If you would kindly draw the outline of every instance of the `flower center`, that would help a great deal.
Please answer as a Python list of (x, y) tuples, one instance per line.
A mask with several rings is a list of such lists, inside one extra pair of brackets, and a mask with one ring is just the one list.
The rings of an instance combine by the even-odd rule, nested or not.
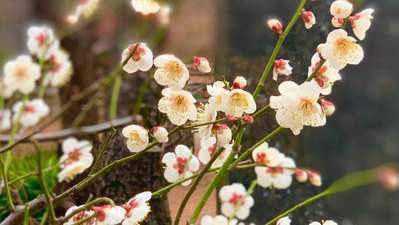
[(234, 105), (236, 105), (240, 107), (248, 107), (248, 102), (246, 98), (242, 94), (238, 93), (234, 93), (231, 97), (232, 103)]
[(305, 114), (310, 114), (314, 112), (315, 111), (314, 102), (312, 99), (306, 98), (301, 98), (300, 105), (300, 107)]
[(344, 38), (340, 39), (339, 38), (336, 42), (336, 44), (337, 48), (340, 53), (340, 54), (345, 55), (346, 55), (351, 51), (353, 44), (354, 43)]
[(185, 97), (186, 96), (179, 95), (177, 96), (176, 96), (174, 100), (175, 106), (174, 106), (177, 110), (182, 112), (187, 111), (187, 101)]
[(215, 144), (211, 146), (208, 148), (208, 151), (211, 156), (212, 155), (216, 152), (216, 145)]
[(21, 81), (22, 80), (26, 79), (28, 76), (27, 70), (26, 66), (18, 66), (15, 70), (15, 75), (17, 79)]
[(240, 205), (244, 204), (244, 196), (242, 194), (234, 193), (232, 193), (234, 194), (230, 197), (229, 202), (230, 203), (234, 205)]
[(280, 174), (283, 174), (284, 170), (282, 167), (278, 166), (276, 167), (270, 167), (267, 169), (267, 173), (274, 177)]
[(130, 135), (130, 141), (134, 142), (135, 144), (140, 145), (144, 144), (144, 142), (141, 137), (139, 133), (136, 131), (132, 131)]
[(174, 166), (174, 167), (177, 171), (180, 175), (181, 174), (185, 171), (186, 165), (188, 161), (188, 158), (182, 157), (181, 158), (180, 156), (176, 158), (176, 162)]
[(171, 61), (167, 63), (165, 67), (167, 72), (168, 72), (168, 78), (175, 81), (180, 79), (182, 71), (183, 70), (180, 64), (176, 61)]
[(42, 47), (46, 44), (47, 35), (46, 34), (42, 32), (43, 33), (38, 34), (35, 38), (38, 43), (39, 46)]
[(266, 153), (262, 152), (261, 152), (257, 154), (256, 157), (256, 162), (259, 163), (263, 164), (267, 164), (269, 163), (269, 159), (268, 161)]
[(36, 112), (36, 108), (34, 106), (30, 105), (26, 105), (25, 108), (25, 112), (30, 113), (35, 113)]
[(72, 150), (72, 151), (68, 153), (68, 158), (65, 163), (66, 164), (70, 164), (79, 160), (82, 155), (80, 149), (76, 149)]

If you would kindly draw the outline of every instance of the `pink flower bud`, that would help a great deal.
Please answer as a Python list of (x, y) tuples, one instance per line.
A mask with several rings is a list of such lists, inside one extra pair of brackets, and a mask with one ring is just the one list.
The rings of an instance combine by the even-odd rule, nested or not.
[(238, 118), (233, 116), (232, 114), (226, 113), (227, 120), (233, 122), (237, 121), (238, 119)]
[(345, 19), (341, 18), (333, 17), (331, 20), (332, 25), (337, 28), (338, 28), (342, 27), (345, 21)]
[(151, 129), (151, 131), (154, 137), (159, 143), (163, 143), (168, 142), (168, 132), (164, 127), (160, 126), (156, 126)]
[(212, 69), (211, 70), (210, 64), (207, 58), (198, 56), (195, 56), (193, 59), (193, 65), (199, 72), (204, 73), (210, 73)]
[(305, 25), (306, 29), (310, 29), (316, 22), (316, 19), (314, 13), (311, 11), (303, 11), (302, 14), (302, 19)]
[(398, 171), (395, 168), (389, 167), (388, 166), (380, 169), (379, 168), (378, 174), (377, 174), (379, 182), (381, 183), (383, 187), (387, 189), (387, 190), (394, 191), (399, 189), (399, 175)]
[(335, 110), (335, 105), (331, 102), (327, 100), (323, 99), (321, 99), (320, 102), (323, 112), (326, 116), (330, 116), (334, 114)]
[(247, 86), (247, 82), (245, 78), (241, 76), (237, 76), (234, 80), (232, 86), (235, 89), (243, 89)]
[(302, 183), (307, 181), (308, 179), (308, 175), (306, 171), (302, 169), (298, 168), (296, 169), (295, 170), (295, 177), (298, 182)]
[(319, 187), (322, 185), (322, 179), (319, 173), (315, 171), (311, 170), (309, 170), (308, 172), (307, 170), (309, 182), (314, 186)]
[(284, 30), (283, 25), (278, 19), (270, 19), (266, 22), (267, 24), (267, 25), (272, 31), (278, 35), (281, 35), (282, 34)]
[(244, 115), (243, 118), (244, 123), (251, 124), (254, 122), (254, 117), (250, 115)]

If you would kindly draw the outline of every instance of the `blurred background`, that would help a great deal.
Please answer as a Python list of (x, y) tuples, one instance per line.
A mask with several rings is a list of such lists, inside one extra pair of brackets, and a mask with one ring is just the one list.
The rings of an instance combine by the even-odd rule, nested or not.
[[(253, 84), (262, 72), (264, 65), (276, 42), (276, 37), (265, 27), (265, 19), (276, 16), (286, 23), (293, 13), (298, 1), (290, 0), (192, 0), (168, 1), (172, 8), (170, 24), (161, 26), (155, 25), (156, 18), (147, 19), (134, 13), (128, 0), (102, 1), (96, 17), (76, 29), (65, 28), (64, 16), (72, 11), (78, 1), (66, 0), (0, 0), (0, 65), (24, 51), (26, 38), (26, 28), (33, 24), (42, 23), (49, 24), (67, 36), (62, 45), (71, 52), (75, 67), (74, 83), (62, 95), (67, 95), (73, 92), (76, 87), (83, 86), (91, 80), (86, 77), (97, 77), (112, 64), (119, 61), (119, 54), (126, 45), (135, 41), (144, 40), (150, 44), (156, 54), (173, 53), (188, 62), (195, 55), (207, 56), (216, 68), (215, 79), (225, 78), (230, 80), (236, 75), (243, 75)], [(375, 18), (365, 41), (361, 43), (365, 50), (365, 58), (360, 65), (347, 68), (342, 72), (343, 80), (337, 83), (329, 99), (333, 101), (337, 108), (336, 114), (329, 119), (325, 127), (314, 129), (305, 129), (301, 136), (284, 135), (271, 144), (297, 159), (298, 165), (315, 168), (322, 173), (325, 185), (348, 173), (377, 166), (385, 162), (399, 162), (399, 87), (399, 68), (396, 63), (399, 56), (399, 0), (359, 0), (354, 2), (357, 10), (369, 7), (375, 8)], [(387, 192), (376, 185), (338, 195), (313, 205), (308, 209), (295, 215), (294, 219), (303, 224), (311, 219), (333, 218), (342, 225), (360, 224), (365, 225), (397, 225), (399, 220), (399, 194)], [(310, 61), (317, 45), (324, 40), (331, 28), (329, 10), (330, 0), (315, 0), (307, 7), (315, 12), (317, 23), (310, 31), (305, 30), (301, 21), (297, 23), (282, 49), (280, 57), (290, 59), (294, 64), (294, 80), (301, 81), (305, 79)], [(256, 209), (248, 221), (260, 224), (295, 203), (320, 191), (312, 187), (300, 184), (286, 191), (268, 191), (256, 188)], [(262, 121), (248, 135), (251, 139), (248, 144), (275, 125), (272, 118)], [(254, 175), (247, 171), (232, 174), (229, 181), (246, 180), (247, 184)], [(269, 80), (265, 97), (276, 92), (276, 84)], [(95, 116), (101, 120), (101, 113), (97, 112)], [(215, 211), (214, 207), (210, 207), (209, 212)], [(131, 90), (133, 96), (138, 90)], [(68, 32), (76, 32), (70, 36)]]

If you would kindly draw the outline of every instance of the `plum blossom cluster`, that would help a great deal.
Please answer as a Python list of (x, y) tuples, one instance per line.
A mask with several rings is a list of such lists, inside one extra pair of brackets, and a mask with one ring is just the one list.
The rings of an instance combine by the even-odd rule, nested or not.
[[(343, 0), (337, 0), (332, 3), (330, 9), (333, 25), (339, 28), (330, 32), (325, 43), (319, 44), (317, 51), (313, 56), (308, 71), (308, 80), (301, 84), (297, 84), (291, 81), (285, 81), (280, 84), (278, 89), (280, 94), (279, 96), (272, 96), (270, 99), (270, 105), (276, 112), (276, 119), (279, 125), (285, 128), (289, 128), (296, 136), (300, 133), (304, 126), (318, 127), (326, 125), (326, 117), (331, 116), (335, 111), (335, 107), (333, 103), (324, 98), (331, 93), (335, 82), (341, 80), (340, 71), (348, 65), (356, 65), (360, 63), (364, 56), (363, 48), (358, 43), (357, 39), (349, 35), (343, 28), (346, 20), (352, 25), (353, 32), (359, 40), (364, 39), (366, 32), (370, 28), (373, 10), (367, 9), (359, 13), (352, 15), (353, 11), (353, 5), (349, 1)], [(277, 60), (274, 66), (273, 77), (276, 81), (278, 75), (291, 75), (292, 71), (288, 60)], [(304, 11), (302, 17), (313, 17), (308, 11)], [(304, 19), (305, 22), (311, 19)], [(279, 24), (275, 22), (272, 24)]]
[[(14, 124), (18, 124), (23, 128), (31, 127), (37, 124), (42, 119), (49, 114), (50, 110), (48, 106), (43, 99), (45, 92), (47, 86), (58, 88), (63, 86), (69, 81), (73, 71), (72, 64), (67, 53), (60, 46), (59, 42), (52, 29), (46, 26), (33, 26), (28, 29), (27, 34), (28, 38), (27, 43), (27, 48), (31, 54), (23, 54), (8, 62), (4, 66), (4, 75), (0, 77), (0, 88), (1, 86), (0, 97), (2, 103), (0, 107), (0, 131), (5, 131), (10, 129)], [(5, 105), (13, 105), (12, 110), (5, 108)], [(36, 95), (36, 98), (30, 99), (31, 95)], [(4, 104), (5, 100), (10, 101)]]
[(136, 195), (125, 203), (119, 206), (117, 205), (108, 204), (95, 206), (88, 208), (84, 205), (78, 206), (73, 206), (68, 209), (64, 217), (71, 218), (63, 224), (65, 225), (71, 225), (79, 222), (85, 220), (86, 222), (82, 224), (91, 225), (118, 225), (116, 224), (128, 225), (139, 224), (146, 219), (151, 210), (149, 203), (152, 197), (152, 192), (143, 192)]

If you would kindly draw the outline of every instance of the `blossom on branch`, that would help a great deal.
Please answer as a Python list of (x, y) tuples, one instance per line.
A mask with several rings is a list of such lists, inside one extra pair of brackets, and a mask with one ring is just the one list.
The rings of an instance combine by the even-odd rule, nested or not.
[(330, 65), (337, 70), (344, 68), (347, 64), (356, 65), (360, 63), (363, 59), (364, 55), (363, 49), (360, 45), (356, 43), (356, 39), (348, 35), (346, 31), (342, 29), (337, 29), (329, 33), (326, 43), (318, 45), (318, 49), (322, 57), (327, 60)]
[(316, 52), (313, 56), (311, 60), (311, 64), (309, 68), (308, 69), (308, 77), (312, 76), (314, 73), (314, 79), (321, 89), (320, 92), (324, 95), (329, 95), (335, 82), (342, 79), (340, 74), (338, 70), (330, 66), (328, 62), (324, 62), (320, 67), (321, 59), (319, 53)]
[(163, 97), (159, 100), (158, 105), (159, 112), (166, 113), (170, 121), (174, 124), (178, 126), (185, 124), (188, 120), (195, 121), (197, 117), (197, 110), (195, 106), (195, 100), (191, 93), (183, 90), (179, 90), (175, 91), (169, 88), (165, 88), (162, 92)]
[(153, 54), (151, 50), (143, 43), (136, 43), (138, 44), (133, 44), (128, 47), (123, 51), (121, 59), (121, 63), (125, 63), (127, 64), (123, 65), (123, 70), (128, 73), (134, 73), (138, 71), (142, 71), (145, 72), (151, 69), (151, 68), (153, 64)]
[(207, 85), (207, 91), (210, 96), (209, 100), (208, 100), (210, 104), (214, 106), (216, 111), (221, 111), (226, 98), (229, 94), (229, 91), (225, 89), (225, 83), (221, 81), (216, 81), (211, 85)]
[(104, 206), (93, 207), (93, 210), (96, 214), (96, 225), (116, 225), (121, 223), (125, 217), (126, 213), (126, 212), (124, 208), (119, 206), (103, 205)]
[(68, 82), (69, 82), (73, 73), (73, 68), (72, 63), (69, 58), (69, 54), (65, 51), (63, 49), (59, 48), (51, 55), (48, 64), (49, 67), (46, 76), (47, 81), (46, 82), (50, 83), (51, 86), (56, 87), (62, 87)]
[(227, 96), (226, 95), (224, 100), (223, 98), (222, 110), (225, 114), (229, 114), (232, 116), (237, 117), (241, 117), (244, 113), (251, 114), (255, 112), (256, 110), (256, 104), (254, 99), (252, 95), (246, 91), (245, 91), (241, 89), (234, 89), (229, 92)]
[(41, 99), (33, 99), (33, 100), (25, 102), (24, 101), (20, 101), (14, 104), (13, 109), (14, 114), (13, 119), (14, 122), (18, 121), (22, 126), (23, 127), (28, 127), (36, 125), (43, 118), (49, 114), (50, 110), (47, 104)]
[(267, 26), (272, 30), (275, 34), (280, 35), (283, 33), (284, 29), (283, 25), (281, 21), (277, 19), (270, 19), (266, 21)]
[(183, 89), (189, 79), (189, 72), (185, 64), (181, 60), (177, 58), (173, 55), (169, 55), (165, 54), (157, 57), (154, 60), (154, 64), (157, 68), (154, 75), (155, 80), (159, 85), (166, 86), (172, 89), (177, 90)]
[(353, 4), (346, 0), (337, 0), (333, 2), (330, 7), (330, 14), (337, 18), (346, 18), (350, 16), (353, 10)]
[(164, 143), (168, 142), (168, 132), (165, 127), (160, 126), (156, 126), (151, 129), (151, 131), (155, 139), (160, 143)]
[(289, 60), (279, 59), (275, 61), (273, 69), (273, 80), (277, 81), (278, 75), (281, 75), (290, 76), (292, 73), (293, 68), (289, 65)]
[(60, 159), (60, 167), (64, 169), (65, 168), (70, 165), (77, 162), (82, 162), (87, 165), (87, 169), (88, 168), (92, 165), (94, 159), (92, 154), (91, 151), (93, 147), (91, 142), (86, 140), (79, 141), (75, 138), (72, 137), (65, 139), (62, 144), (62, 148), (63, 154)]
[(126, 143), (128, 148), (130, 152), (139, 152), (143, 150), (148, 146), (149, 142), (148, 130), (140, 126), (136, 125), (131, 125), (124, 127), (122, 130), (122, 135), (127, 139)]
[(209, 62), (207, 58), (198, 56), (195, 56), (193, 59), (193, 65), (199, 72), (204, 73), (209, 73), (213, 70), (212, 69)]
[[(194, 172), (199, 171), (200, 164), (198, 160), (195, 155), (193, 155), (191, 151), (187, 146), (183, 145), (177, 145), (174, 153), (170, 152), (167, 153), (163, 156), (162, 161), (166, 166), (164, 173), (164, 177), (168, 182), (172, 183), (185, 178), (192, 176)], [(187, 186), (191, 183), (191, 179), (182, 183), (183, 186)]]
[(254, 204), (254, 200), (252, 196), (248, 195), (246, 188), (242, 184), (238, 183), (233, 184), (224, 186), (220, 189), (219, 193), (219, 197), (222, 203), (221, 208), (222, 213), (226, 216), (230, 218), (235, 217), (242, 220), (246, 219), (250, 213), (250, 209)]
[(349, 22), (351, 23), (354, 34), (361, 40), (365, 39), (366, 33), (369, 29), (371, 25), (371, 21), (373, 18), (372, 14), (374, 13), (374, 9), (369, 8), (357, 13), (353, 16), (349, 17)]
[(232, 144), (228, 144), (218, 147), (216, 138), (214, 137), (205, 137), (201, 139), (200, 148), (198, 155), (198, 157), (201, 162), (201, 163), (206, 164), (210, 161), (214, 154), (216, 154), (219, 150), (219, 148), (223, 148), (223, 150), (219, 155), (212, 165), (211, 168), (216, 168), (222, 166), (228, 155), (231, 153), (232, 149)]
[(306, 29), (309, 29), (313, 27), (316, 23), (316, 19), (314, 13), (311, 11), (303, 11), (301, 15)]
[(157, 1), (153, 0), (131, 0), (131, 5), (133, 6), (134, 10), (138, 12), (144, 14), (142, 15), (147, 15), (151, 14), (156, 13), (160, 10), (161, 7)]
[(147, 191), (148, 192), (143, 192), (136, 195), (132, 198), (125, 204), (123, 206), (126, 212), (126, 218), (123, 220), (122, 225), (134, 225), (139, 224), (146, 219), (151, 210), (150, 205), (149, 207), (149, 202), (152, 196), (152, 193)]
[(56, 38), (52, 29), (46, 26), (33, 26), (28, 29), (28, 37), (27, 46), (30, 53), (36, 56), (41, 60), (45, 60), (49, 59), (52, 54), (57, 50), (59, 46), (59, 42)]
[(232, 86), (232, 88), (237, 89), (244, 89), (247, 85), (247, 80), (242, 76), (237, 76), (234, 80)]
[[(94, 215), (94, 211), (90, 210), (84, 210), (74, 215), (66, 222), (62, 225), (73, 225), (78, 222), (84, 219)], [(66, 217), (70, 216), (72, 213), (84, 206), (72, 206), (66, 211), (65, 216)], [(83, 224), (84, 225), (95, 225), (95, 218), (92, 219)]]
[(11, 114), (10, 110), (6, 109), (2, 109), (4, 110), (0, 110), (0, 132), (7, 130), (11, 128)]
[[(197, 110), (197, 118), (195, 122), (192, 124), (201, 124), (214, 122), (216, 120), (217, 114), (216, 108), (215, 104), (210, 103), (206, 103), (203, 107), (199, 107)], [(196, 128), (195, 127), (195, 132), (197, 132), (198, 133), (200, 138), (204, 137), (208, 137), (211, 135), (212, 129), (214, 126), (214, 124), (211, 124), (207, 125), (203, 125)]]
[(33, 62), (31, 57), (26, 55), (21, 55), (14, 60), (6, 63), (4, 69), (4, 85), (8, 86), (11, 90), (15, 91), (16, 90), (24, 94), (28, 94), (32, 92), (36, 86), (36, 82), (40, 77), (41, 73), (39, 65)]

